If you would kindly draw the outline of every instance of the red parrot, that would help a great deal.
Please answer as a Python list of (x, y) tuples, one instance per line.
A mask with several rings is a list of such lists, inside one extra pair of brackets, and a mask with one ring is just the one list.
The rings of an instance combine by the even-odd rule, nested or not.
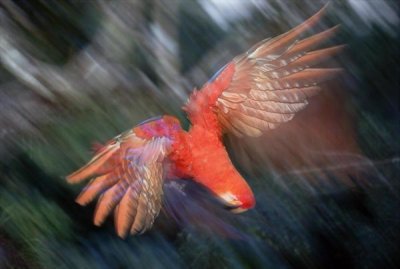
[(245, 53), (236, 57), (222, 68), (217, 74), (198, 91), (193, 92), (184, 108), (191, 123), (188, 131), (183, 130), (178, 119), (172, 116), (164, 116), (150, 119), (117, 136), (97, 151), (94, 157), (83, 167), (67, 177), (68, 183), (77, 183), (87, 179), (92, 179), (76, 199), (77, 203), (86, 205), (100, 195), (94, 217), (94, 225), (101, 225), (110, 213), (114, 212), (116, 232), (122, 238), (130, 234), (142, 233), (151, 227), (162, 206), (163, 185), (166, 181), (182, 178), (188, 178), (201, 184), (217, 197), (235, 213), (243, 212), (255, 206), (255, 198), (249, 185), (234, 167), (223, 144), (222, 135), (229, 132), (237, 136), (257, 137), (270, 130), (292, 119), (296, 113), (306, 107), (310, 98), (321, 90), (320, 83), (337, 75), (342, 70), (338, 68), (315, 68), (314, 66), (324, 61), (340, 51), (344, 46), (337, 46), (315, 50), (315, 47), (332, 36), (337, 31), (335, 27), (301, 40), (299, 36), (316, 24), (323, 14), (324, 8), (307, 20), (285, 34), (258, 43)]

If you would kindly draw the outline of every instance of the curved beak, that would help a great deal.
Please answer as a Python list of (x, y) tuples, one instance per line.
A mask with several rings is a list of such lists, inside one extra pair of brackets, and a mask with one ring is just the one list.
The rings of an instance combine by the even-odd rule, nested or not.
[(237, 214), (244, 212), (248, 210), (248, 208), (240, 207), (236, 207), (238, 208), (230, 209), (230, 212)]
[(248, 210), (247, 209), (247, 208), (242, 207), (243, 203), (237, 199), (234, 195), (228, 192), (218, 196), (218, 197), (223, 204), (224, 204), (224, 208), (228, 210), (233, 213), (241, 213)]

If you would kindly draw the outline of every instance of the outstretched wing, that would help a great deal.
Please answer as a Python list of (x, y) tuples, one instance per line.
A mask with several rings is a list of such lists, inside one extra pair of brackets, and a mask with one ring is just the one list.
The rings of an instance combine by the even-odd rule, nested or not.
[(94, 220), (95, 225), (101, 225), (109, 214), (114, 211), (115, 224), (117, 233), (120, 237), (124, 237), (128, 234), (142, 233), (151, 227), (160, 210), (162, 202), (164, 174), (164, 160), (168, 153), (170, 145), (170, 139), (166, 137), (155, 137), (151, 139), (143, 139), (139, 137), (131, 130), (117, 137), (105, 145), (92, 159), (88, 164), (67, 177), (68, 183), (78, 183), (85, 179), (92, 178), (89, 184), (85, 187), (76, 200), (80, 205), (86, 205), (100, 195), (95, 213)]
[(316, 68), (315, 66), (342, 50), (343, 46), (336, 46), (324, 49), (314, 50), (319, 44), (332, 36), (336, 32), (337, 26), (301, 40), (298, 38), (318, 22), (324, 12), (324, 8), (306, 21), (288, 32), (272, 39), (262, 40), (247, 52), (234, 58), (225, 68), (227, 72), (222, 71), (215, 81), (226, 79), (227, 73), (232, 73), (230, 81), (225, 88), (221, 89), (215, 104), (218, 119), (224, 130), (232, 132), (238, 136), (260, 136), (264, 131), (275, 128), (280, 124), (291, 120), (297, 112), (306, 107), (308, 98), (316, 94), (321, 88), (320, 83), (333, 77), (342, 70), (338, 68)]

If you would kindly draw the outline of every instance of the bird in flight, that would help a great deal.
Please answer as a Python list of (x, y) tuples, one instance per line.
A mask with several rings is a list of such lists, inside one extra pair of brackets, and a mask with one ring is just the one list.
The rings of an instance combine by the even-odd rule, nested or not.
[(173, 116), (166, 115), (148, 120), (117, 136), (99, 149), (87, 164), (67, 177), (68, 183), (77, 183), (90, 178), (90, 183), (84, 188), (76, 200), (80, 205), (86, 205), (99, 196), (94, 216), (94, 224), (100, 226), (110, 214), (114, 213), (116, 233), (122, 238), (146, 231), (151, 227), (163, 204), (163, 185), (169, 181), (184, 178), (192, 180), (204, 186), (233, 212), (239, 213), (255, 207), (255, 198), (249, 185), (234, 167), (223, 144), (222, 137), (225, 133), (231, 133), (239, 137), (257, 137), (292, 119), (295, 114), (306, 107), (310, 98), (321, 90), (321, 83), (336, 76), (342, 70), (338, 68), (317, 68), (319, 64), (341, 51), (342, 45), (317, 50), (318, 45), (335, 34), (337, 26), (300, 40), (303, 34), (319, 22), (324, 12), (325, 7), (313, 16), (298, 26), (283, 34), (271, 39), (262, 40), (245, 53), (238, 56), (228, 63), (209, 81), (199, 91), (194, 90), (184, 108), (191, 123), (188, 131), (182, 129), (179, 120)]

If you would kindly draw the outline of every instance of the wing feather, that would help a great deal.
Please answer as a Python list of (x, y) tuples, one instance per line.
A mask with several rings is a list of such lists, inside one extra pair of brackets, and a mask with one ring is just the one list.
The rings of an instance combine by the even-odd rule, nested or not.
[(326, 9), (326, 5), (322, 9), (301, 24), (286, 33), (274, 38), (269, 40), (254, 50), (254, 52), (250, 53), (249, 58), (257, 57), (261, 57), (269, 59), (273, 59), (278, 57), (284, 53), (294, 42), (299, 36), (319, 22), (324, 13)]
[(339, 68), (308, 68), (300, 72), (296, 73), (286, 76), (279, 80), (279, 84), (281, 85), (281, 89), (286, 89), (290, 88), (303, 87), (314, 86), (322, 82), (332, 78), (336, 76), (343, 71)]
[(118, 176), (114, 173), (109, 173), (104, 175), (103, 175), (96, 178), (91, 181), (83, 190), (79, 195), (76, 200), (77, 203), (84, 206), (91, 202), (98, 195), (105, 190), (109, 188), (115, 184), (118, 180)]
[[(130, 228), (134, 221), (137, 213), (138, 202), (138, 198), (140, 191), (136, 188), (134, 186), (130, 186), (126, 192), (118, 206), (118, 208), (115, 212), (115, 225), (117, 233), (122, 238), (126, 237), (127, 233), (129, 232)], [(138, 182), (140, 181), (135, 181)], [(138, 185), (140, 184), (135, 184)]]
[[(66, 178), (71, 183), (76, 183), (88, 178), (94, 177), (75, 200), (80, 204), (85, 205), (95, 199), (97, 195), (101, 194), (94, 215), (94, 224), (98, 226), (102, 224), (109, 215), (114, 211), (115, 228), (118, 235), (123, 238), (129, 234), (142, 233), (151, 227), (161, 208), (163, 192), (164, 172), (164, 161), (168, 154), (171, 142), (169, 138), (160, 136), (149, 139), (141, 138), (131, 131), (116, 137), (111, 141), (85, 166)], [(103, 165), (107, 165), (107, 171), (104, 170)]]
[(336, 34), (340, 26), (334, 26), (334, 27), (319, 33), (312, 36), (296, 42), (286, 52), (276, 59), (272, 61), (270, 61), (270, 65), (277, 68), (288, 65), (288, 64), (293, 63), (308, 51), (310, 51), (316, 47)]
[(89, 177), (92, 177), (96, 175), (100, 175), (109, 171), (111, 165), (110, 163), (113, 159), (114, 156), (119, 149), (119, 144), (115, 143), (107, 146), (99, 153), (87, 164), (80, 169), (73, 173), (66, 178), (69, 183), (78, 183), (84, 180)]
[(232, 125), (234, 126), (235, 130), (236, 131), (240, 133), (240, 137), (243, 134), (248, 136), (252, 136), (256, 137), (261, 135), (262, 134), (261, 130), (258, 125), (255, 127), (247, 123), (247, 122), (240, 118), (235, 118), (233, 119), (232, 120)]
[(104, 193), (100, 198), (97, 204), (94, 217), (94, 223), (96, 226), (100, 226), (104, 221), (106, 218), (114, 209), (123, 197), (128, 186), (127, 182), (124, 180), (120, 180), (120, 181)]
[(265, 131), (275, 128), (279, 125), (290, 120), (300, 111), (308, 105), (308, 99), (318, 93), (321, 89), (321, 83), (338, 75), (343, 70), (339, 68), (321, 68), (315, 66), (326, 61), (341, 51), (345, 47), (341, 45), (315, 50), (320, 44), (334, 35), (339, 27), (336, 26), (307, 38), (300, 40), (300, 36), (313, 27), (321, 18), (324, 12), (325, 7), (303, 23), (286, 33), (274, 38), (261, 41), (247, 52), (234, 58), (235, 69), (229, 85), (219, 96), (216, 102), (218, 118), (225, 130), (233, 132), (238, 136), (259, 136)]
[(256, 109), (248, 106), (242, 105), (239, 107), (239, 111), (244, 114), (258, 119), (272, 123), (278, 123), (285, 122), (293, 118), (294, 114), (282, 113), (267, 112), (267, 111), (260, 109)]
[(293, 114), (303, 109), (307, 104), (307, 102), (289, 103), (284, 102), (268, 101), (257, 101), (249, 99), (244, 102), (242, 106), (244, 106), (248, 108), (252, 108), (257, 110), (262, 111), (281, 114)]
[(317, 94), (320, 90), (320, 86), (310, 86), (312, 87), (307, 87), (287, 89), (279, 91), (266, 91), (254, 89), (250, 91), (249, 99), (265, 102), (271, 101), (275, 101), (281, 103), (297, 103), (302, 102), (308, 98), (313, 96)]
[(318, 50), (311, 52), (305, 54), (297, 60), (286, 65), (278, 68), (271, 72), (267, 73), (270, 79), (278, 79), (289, 75), (295, 73), (300, 72), (305, 69), (316, 65), (324, 61), (338, 53), (346, 46), (341, 45), (335, 46), (330, 48)]

